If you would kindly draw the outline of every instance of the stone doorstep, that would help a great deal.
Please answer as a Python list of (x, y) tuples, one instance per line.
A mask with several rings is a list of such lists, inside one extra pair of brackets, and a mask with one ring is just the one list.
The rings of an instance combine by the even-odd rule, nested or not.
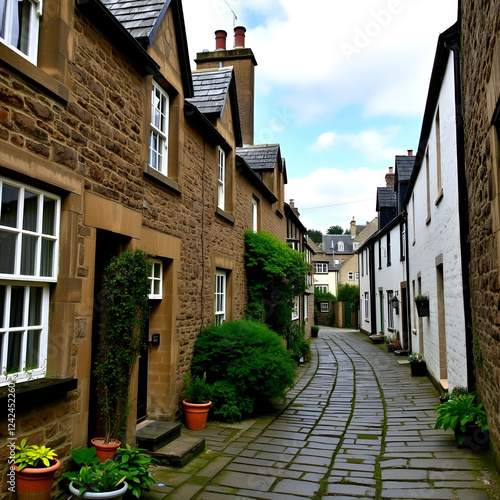
[(380, 344), (384, 342), (384, 335), (380, 335), (374, 334), (375, 335), (370, 335), (369, 338), (371, 340), (373, 344)]
[(199, 454), (205, 449), (205, 439), (201, 437), (191, 436), (182, 436), (150, 454), (159, 461), (159, 465), (177, 467), (182, 467), (188, 463), (192, 459)]
[(156, 451), (179, 437), (180, 437), (182, 424), (174, 422), (158, 421), (148, 421), (139, 426), (136, 431), (136, 443), (137, 447), (152, 451)]

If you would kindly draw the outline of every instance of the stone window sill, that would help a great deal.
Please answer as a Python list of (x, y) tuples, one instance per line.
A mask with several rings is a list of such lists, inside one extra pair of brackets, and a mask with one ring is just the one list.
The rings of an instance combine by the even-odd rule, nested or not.
[(69, 88), (59, 81), (51, 76), (42, 69), (15, 52), (7, 46), (0, 42), (0, 59), (16, 71), (28, 78), (36, 85), (44, 89), (63, 102), (69, 102), (70, 92)]
[(151, 178), (167, 187), (171, 190), (178, 194), (182, 194), (182, 187), (179, 183), (168, 177), (159, 172), (153, 168), (152, 168), (146, 163), (144, 167), (144, 173), (147, 177)]
[[(45, 404), (63, 397), (69, 392), (75, 390), (78, 384), (77, 379), (71, 378), (67, 378), (46, 377), (40, 379), (19, 383), (15, 385), (15, 410), (17, 414), (20, 411), (28, 409), (34, 406)], [(7, 414), (8, 403), (13, 403), (12, 396), (9, 400), (9, 386), (2, 386), (0, 389), (0, 418), (4, 418)]]
[(217, 207), (216, 210), (216, 214), (228, 222), (232, 224), (234, 224), (235, 220), (235, 218), (231, 215), (223, 210)]

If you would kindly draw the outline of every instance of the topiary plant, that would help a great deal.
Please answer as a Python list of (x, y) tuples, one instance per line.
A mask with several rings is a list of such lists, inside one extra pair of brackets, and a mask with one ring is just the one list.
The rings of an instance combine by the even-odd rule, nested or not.
[(211, 394), (214, 405), (214, 417), (235, 421), (255, 411), (259, 404), (278, 398), (284, 398), (287, 389), (293, 386), (295, 376), (294, 363), (289, 352), (285, 348), (281, 339), (264, 324), (248, 320), (230, 321), (218, 326), (211, 326), (201, 331), (195, 344), (191, 370), (194, 376), (206, 373), (206, 382), (211, 385)]
[(150, 291), (149, 273), (151, 265), (145, 252), (137, 249), (133, 251), (128, 250), (114, 258), (105, 270), (103, 282), (103, 311), (101, 322), (100, 338), (95, 373), (97, 381), (97, 391), (101, 422), (105, 435), (105, 439), (108, 443), (111, 437), (117, 438), (124, 429), (129, 410), (128, 392), (133, 370), (144, 341), (144, 329), (147, 316), (148, 295)]

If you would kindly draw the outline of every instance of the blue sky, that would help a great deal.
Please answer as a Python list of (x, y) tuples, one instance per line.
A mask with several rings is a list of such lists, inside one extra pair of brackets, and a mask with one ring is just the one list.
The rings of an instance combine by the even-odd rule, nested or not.
[(423, 113), (438, 36), (457, 20), (457, 0), (359, 0), (352, 2), (333, 0), (310, 0), (303, 2), (292, 0), (184, 0), (183, 5), (191, 60), (204, 49), (215, 50), (215, 30), (224, 28), (228, 33), (228, 49), (232, 46), (233, 24), (246, 27), (246, 47), (252, 48), (256, 58), (255, 143), (280, 143), (282, 154), (286, 160), (288, 183), (285, 189), (285, 200), (294, 199), (306, 228), (325, 231), (329, 226), (338, 224), (347, 229), (353, 216), (360, 225), (374, 218), (376, 187), (385, 185), (385, 175), (394, 163), (394, 155), (417, 149)]

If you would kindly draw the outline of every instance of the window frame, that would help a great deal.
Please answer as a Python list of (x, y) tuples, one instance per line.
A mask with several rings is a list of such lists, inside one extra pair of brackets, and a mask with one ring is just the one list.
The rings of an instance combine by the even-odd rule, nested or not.
[(320, 312), (323, 313), (329, 313), (330, 311), (330, 303), (328, 302), (320, 302)]
[(0, 32), (3, 28), (5, 36), (0, 37), (0, 43), (5, 45), (24, 58), (36, 65), (38, 57), (38, 51), (40, 20), (42, 15), (43, 5), (43, 0), (25, 0), (30, 6), (30, 13), (28, 23), (27, 52), (24, 52), (12, 43), (11, 39), (13, 23), (13, 13), (16, 9), (17, 5), (15, 0), (6, 0), (4, 21), (4, 25), (0, 27)]
[(395, 293), (391, 290), (387, 290), (386, 294), (387, 300), (387, 325), (388, 329), (394, 329), (394, 310), (392, 306), (392, 301), (394, 294)]
[[(215, 282), (214, 305), (214, 324), (218, 326), (224, 323), (226, 319), (227, 301), (227, 272), (221, 269), (217, 269), (215, 273)], [(222, 287), (218, 286), (222, 284)]]
[(298, 320), (300, 316), (299, 309), (299, 296), (296, 296), (293, 300), (292, 304), (292, 308), (291, 319), (293, 321)]
[[(151, 99), (150, 134), (148, 163), (149, 167), (168, 178), (168, 146), (170, 109), (170, 95), (154, 80), (152, 84)], [(164, 126), (159, 127), (155, 122), (156, 115), (155, 111), (164, 121)], [(155, 106), (156, 91), (159, 95), (159, 99), (160, 107)], [(157, 135), (157, 141), (156, 150), (153, 146), (153, 137)], [(152, 160), (155, 157), (155, 165)]]
[(328, 293), (329, 291), (329, 285), (325, 284), (318, 284), (320, 285), (315, 285), (315, 289), (318, 289), (319, 293)]
[(392, 252), (391, 247), (391, 241), (390, 232), (388, 232), (386, 236), (386, 250), (387, 254), (386, 259), (386, 263), (387, 267), (390, 267), (392, 262), (391, 255)]
[[(328, 263), (316, 262), (315, 263), (315, 274), (328, 274)], [(321, 269), (323, 270), (318, 270)]]
[(258, 200), (254, 197), (252, 197), (252, 231), (255, 233), (259, 232), (258, 231)]
[(348, 274), (348, 279), (349, 281), (353, 281), (354, 279), (354, 273), (353, 271), (349, 271)]
[(226, 159), (226, 154), (222, 147), (218, 146), (217, 149), (217, 205), (220, 210), (225, 210), (225, 191)]
[(364, 317), (365, 321), (369, 321), (369, 292), (364, 292)]
[[(160, 259), (150, 258), (149, 261), (151, 264), (151, 269), (150, 276), (148, 276), (151, 286), (151, 293), (147, 296), (151, 300), (161, 300), (163, 297), (163, 261)], [(159, 268), (159, 275), (155, 277), (155, 269), (157, 265)], [(155, 292), (155, 283), (158, 283), (159, 290)]]
[[(59, 254), (61, 207), (61, 197), (27, 184), (0, 177), (0, 231), (6, 235), (16, 234), (13, 250), (12, 272), (3, 272), (0, 276), (0, 363), (0, 386), (13, 382), (21, 382), (45, 377), (47, 366), (50, 300), (50, 284), (57, 282)], [(42, 275), (44, 244), (47, 240), (52, 242), (51, 251), (50, 275)], [(22, 274), (22, 254), (30, 256), (33, 274)], [(15, 198), (4, 198), (4, 189), (7, 186), (17, 191)], [(30, 368), (27, 363), (32, 356), (37, 358), (36, 367)], [(31, 240), (23, 237), (35, 238), (34, 247), (25, 243)], [(19, 368), (7, 374), (9, 366)], [(36, 347), (30, 354), (30, 343)], [(12, 356), (16, 356), (18, 363), (13, 363)], [(18, 340), (10, 342), (16, 335)], [(35, 332), (35, 337), (29, 334)], [(4, 210), (7, 215), (4, 219)]]

